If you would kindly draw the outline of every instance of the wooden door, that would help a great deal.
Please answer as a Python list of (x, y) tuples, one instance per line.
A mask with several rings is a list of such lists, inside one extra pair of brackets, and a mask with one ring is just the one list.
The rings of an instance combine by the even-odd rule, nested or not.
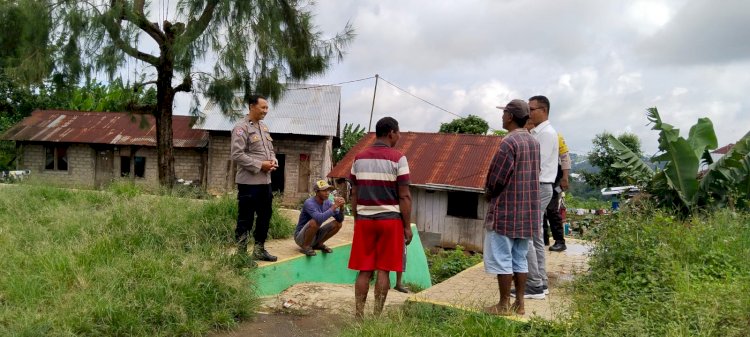
[(95, 186), (98, 188), (105, 186), (112, 181), (113, 177), (113, 151), (110, 149), (95, 149), (96, 153), (95, 168)]

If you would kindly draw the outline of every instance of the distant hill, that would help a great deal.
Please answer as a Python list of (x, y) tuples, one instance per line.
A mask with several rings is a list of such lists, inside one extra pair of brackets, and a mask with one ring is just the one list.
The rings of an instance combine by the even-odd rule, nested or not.
[(595, 173), (599, 172), (599, 168), (593, 166), (588, 162), (587, 155), (583, 154), (577, 154), (570, 152), (571, 162), (571, 172), (575, 173), (579, 173), (583, 171), (592, 172), (590, 173)]

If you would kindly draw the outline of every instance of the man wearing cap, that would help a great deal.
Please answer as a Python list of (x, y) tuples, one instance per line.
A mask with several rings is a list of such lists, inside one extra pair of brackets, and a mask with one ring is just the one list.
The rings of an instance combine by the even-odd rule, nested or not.
[[(317, 180), (313, 187), (315, 195), (309, 198), (304, 202), (294, 234), (295, 241), (305, 255), (310, 256), (316, 256), (314, 249), (318, 249), (325, 253), (332, 253), (332, 249), (323, 244), (341, 229), (344, 218), (344, 208), (345, 200), (341, 197), (336, 197), (333, 201), (329, 200), (329, 195), (333, 187), (328, 184), (325, 180)], [(333, 216), (334, 221), (324, 223)]]
[(538, 141), (540, 148), (539, 199), (540, 206), (538, 219), (539, 223), (535, 230), (531, 245), (528, 250), (527, 257), (529, 273), (525, 289), (516, 288), (514, 292), (510, 295), (516, 297), (516, 293), (525, 290), (522, 297), (532, 299), (544, 299), (548, 283), (545, 262), (546, 253), (543, 236), (542, 219), (544, 212), (551, 200), (559, 159), (559, 151), (558, 134), (548, 121), (550, 102), (545, 96), (532, 96), (528, 104), (530, 119), (536, 126), (531, 131), (531, 135)]
[(249, 99), (249, 111), (247, 117), (238, 123), (233, 129), (231, 136), (231, 158), (237, 165), (237, 172), (235, 178), (238, 189), (238, 218), (235, 233), (238, 249), (238, 254), (246, 254), (249, 232), (253, 227), (254, 217), (257, 212), (257, 223), (253, 235), (255, 242), (253, 255), (255, 259), (265, 261), (276, 261), (277, 257), (272, 255), (265, 249), (264, 244), (267, 238), (272, 212), (272, 204), (271, 173), (279, 167), (273, 148), (272, 138), (268, 128), (261, 120), (268, 114), (269, 106), (265, 97), (258, 95), (252, 95)]
[(529, 242), (538, 230), (540, 225), (539, 182), (540, 149), (539, 144), (524, 127), (529, 117), (529, 107), (525, 101), (515, 99), (499, 109), (503, 110), (502, 120), (504, 129), (509, 131), (493, 158), (487, 177), (485, 189), (486, 197), (490, 200), (485, 220), (484, 262), (486, 272), (497, 275), (500, 298), (498, 304), (485, 308), (485, 311), (492, 314), (509, 315), (514, 312), (522, 316), (525, 312), (524, 297), (517, 297), (511, 307), (510, 302), (511, 282), (519, 291), (524, 292), (529, 267), (526, 256), (531, 247)]

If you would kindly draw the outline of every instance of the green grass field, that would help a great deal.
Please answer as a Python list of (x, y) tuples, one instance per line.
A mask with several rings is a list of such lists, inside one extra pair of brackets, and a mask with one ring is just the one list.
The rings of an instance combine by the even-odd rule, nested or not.
[[(143, 195), (136, 188), (120, 185), (107, 192), (63, 189), (30, 185), (0, 185), (0, 336), (155, 336), (200, 335), (210, 331), (234, 326), (238, 320), (250, 317), (258, 303), (246, 274), (250, 269), (237, 266), (237, 261), (230, 255), (237, 202), (231, 197), (203, 201), (173, 197)], [(291, 224), (275, 217), (273, 226), (277, 236), (289, 235)]]

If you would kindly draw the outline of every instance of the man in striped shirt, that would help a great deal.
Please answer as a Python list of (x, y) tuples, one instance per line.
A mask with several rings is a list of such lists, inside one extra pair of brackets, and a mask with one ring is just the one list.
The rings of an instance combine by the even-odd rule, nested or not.
[(529, 106), (522, 100), (513, 100), (504, 107), (500, 107), (503, 111), (502, 120), (504, 129), (508, 131), (492, 161), (486, 181), (486, 195), (490, 200), (485, 222), (484, 262), (486, 272), (497, 275), (500, 298), (498, 304), (485, 308), (486, 312), (493, 314), (510, 315), (511, 310), (520, 315), (525, 313), (524, 296), (518, 296), (511, 307), (510, 302), (511, 282), (515, 281), (515, 287), (520, 293), (524, 293), (529, 269), (526, 255), (531, 248), (530, 240), (538, 230), (540, 225), (539, 183), (540, 161), (540, 145), (524, 127), (529, 117)]
[(394, 271), (399, 272), (403, 271), (403, 257), (405, 246), (413, 239), (410, 220), (411, 204), (409, 167), (405, 156), (394, 148), (400, 137), (398, 122), (389, 116), (378, 121), (376, 125), (376, 140), (374, 144), (356, 155), (351, 171), (350, 178), (352, 186), (351, 202), (355, 220), (355, 225), (350, 258), (348, 268), (359, 271), (355, 284), (356, 317), (360, 319), (364, 317), (364, 309), (370, 281), (377, 269), (377, 280), (375, 286), (375, 297), (374, 314), (380, 316), (390, 285), (389, 272)]

